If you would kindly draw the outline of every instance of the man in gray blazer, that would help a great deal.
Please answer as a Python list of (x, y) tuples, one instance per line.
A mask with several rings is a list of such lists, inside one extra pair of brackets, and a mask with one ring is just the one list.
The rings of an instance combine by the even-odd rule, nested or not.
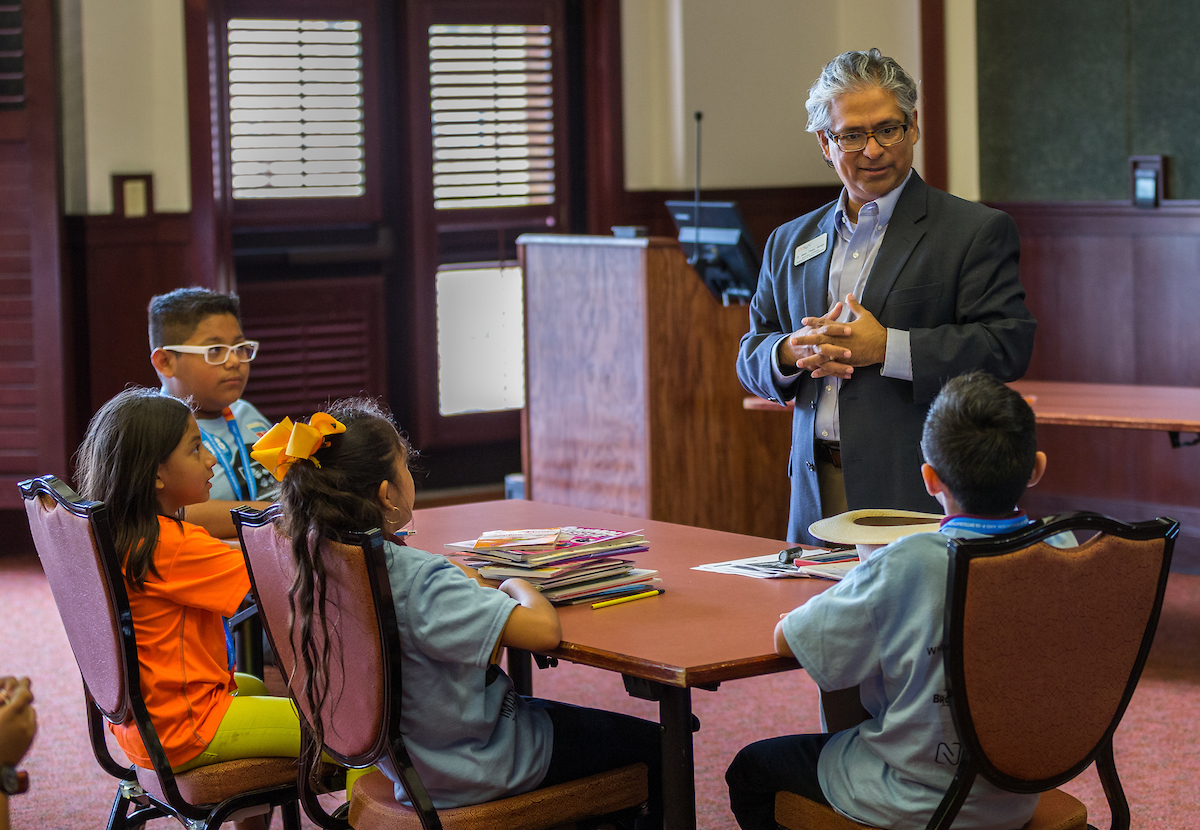
[(916, 83), (895, 61), (875, 51), (843, 53), (827, 65), (808, 93), (808, 131), (816, 133), (824, 156), (845, 186), (838, 201), (777, 228), (768, 239), (758, 286), (750, 308), (750, 331), (741, 339), (737, 373), (746, 390), (779, 403), (795, 400), (790, 462), (791, 500), (788, 539), (812, 543), (807, 528), (814, 520), (850, 509), (884, 507), (937, 512), (921, 481), (919, 440), (927, 408), (945, 381), (970, 370), (984, 370), (1006, 381), (1022, 377), (1030, 361), (1036, 322), (1026, 307), (1018, 273), (1019, 240), (1015, 224), (1008, 215), (927, 186), (912, 168), (913, 147), (919, 139)]

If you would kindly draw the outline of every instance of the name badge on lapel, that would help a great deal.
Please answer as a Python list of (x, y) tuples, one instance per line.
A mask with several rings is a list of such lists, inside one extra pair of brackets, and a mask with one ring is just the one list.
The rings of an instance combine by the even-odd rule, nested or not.
[(822, 233), (821, 235), (799, 246), (795, 249), (794, 260), (794, 266), (798, 266), (812, 258), (822, 253), (827, 249), (828, 241), (828, 233)]

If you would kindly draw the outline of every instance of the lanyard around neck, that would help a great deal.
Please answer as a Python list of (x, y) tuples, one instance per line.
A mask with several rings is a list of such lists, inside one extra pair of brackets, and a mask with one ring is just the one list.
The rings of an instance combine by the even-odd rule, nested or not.
[(245, 444), (241, 437), (240, 430), (231, 408), (226, 407), (222, 414), (226, 422), (244, 470), (248, 495), (244, 495), (239, 481), (232, 467), (232, 458), (226, 458), (212, 435), (201, 429), (202, 442), (221, 465), (236, 499), (247, 498), (252, 501), (257, 500), (257, 485), (250, 464), (249, 454)]
[(1029, 525), (1033, 522), (1022, 512), (1021, 512), (1013, 516), (1005, 518), (987, 518), (960, 514), (946, 517), (941, 520), (941, 527), (963, 529), (991, 535), (1006, 533)]

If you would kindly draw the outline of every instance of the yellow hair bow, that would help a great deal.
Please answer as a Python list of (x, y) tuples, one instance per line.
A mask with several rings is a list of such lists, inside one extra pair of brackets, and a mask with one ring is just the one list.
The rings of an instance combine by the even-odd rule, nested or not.
[(272, 473), (276, 479), (281, 481), (294, 462), (301, 459), (311, 459), (319, 468), (320, 464), (313, 457), (314, 453), (324, 446), (328, 436), (345, 432), (345, 426), (327, 413), (319, 412), (312, 416), (309, 423), (294, 423), (286, 417), (267, 432), (253, 445), (251, 457)]

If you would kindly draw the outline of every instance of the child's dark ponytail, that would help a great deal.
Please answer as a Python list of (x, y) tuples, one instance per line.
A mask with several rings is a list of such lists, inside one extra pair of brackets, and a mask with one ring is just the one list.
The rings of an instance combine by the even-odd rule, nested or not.
[(289, 594), (292, 644), (305, 670), (304, 688), (299, 691), (313, 716), (314, 751), (302, 760), (315, 780), (325, 728), (318, 715), (330, 693), (330, 628), (326, 603), (326, 566), (320, 554), (320, 540), (336, 540), (345, 533), (382, 527), (384, 516), (378, 497), (379, 484), (394, 480), (397, 463), (408, 464), (409, 446), (399, 435), (389, 414), (370, 399), (355, 399), (336, 402), (327, 412), (346, 427), (346, 432), (328, 437), (328, 445), (317, 451), (312, 460), (296, 460), (283, 478), (280, 500), (283, 509), (282, 528), (291, 540), (296, 572)]

